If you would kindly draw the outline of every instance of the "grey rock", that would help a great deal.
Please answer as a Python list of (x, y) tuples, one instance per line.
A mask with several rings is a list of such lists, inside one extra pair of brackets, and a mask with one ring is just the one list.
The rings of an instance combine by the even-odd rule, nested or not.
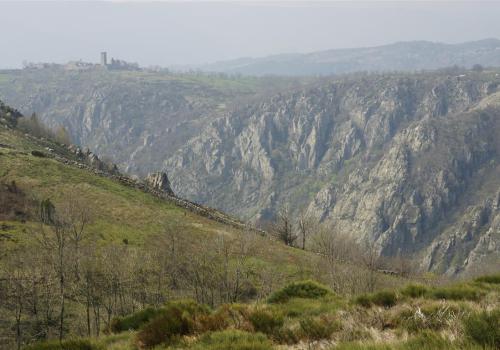
[(145, 180), (146, 184), (150, 186), (152, 188), (166, 193), (170, 195), (174, 195), (174, 191), (173, 193), (167, 174), (163, 172), (159, 172), (155, 173), (149, 174), (148, 175)]

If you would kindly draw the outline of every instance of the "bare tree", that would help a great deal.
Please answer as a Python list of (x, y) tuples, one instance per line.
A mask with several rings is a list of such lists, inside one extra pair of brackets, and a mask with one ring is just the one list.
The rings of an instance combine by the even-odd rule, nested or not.
[(75, 194), (70, 194), (65, 199), (60, 206), (60, 210), (56, 210), (55, 205), (48, 199), (41, 201), (39, 209), (39, 215), (40, 223), (38, 227), (37, 234), (38, 241), (55, 273), (57, 277), (59, 288), (59, 339), (62, 340), (64, 335), (65, 308), (69, 282), (69, 266), (73, 265), (73, 275), (79, 280), (80, 245), (84, 235), (86, 227), (90, 221), (90, 211), (89, 206), (77, 198)]
[(299, 216), (298, 221), (298, 225), (301, 241), (301, 247), (304, 251), (306, 247), (306, 240), (308, 239), (315, 229), (317, 225), (317, 223), (315, 219), (310, 213), (308, 210), (302, 212)]
[(272, 227), (275, 236), (284, 243), (289, 246), (294, 246), (297, 239), (297, 235), (294, 228), (293, 221), (288, 205), (284, 205), (278, 210), (276, 221)]
[(373, 292), (375, 288), (377, 282), (378, 272), (380, 264), (380, 256), (375, 242), (371, 241), (361, 250), (360, 261), (368, 271), (368, 275), (366, 280), (368, 291)]

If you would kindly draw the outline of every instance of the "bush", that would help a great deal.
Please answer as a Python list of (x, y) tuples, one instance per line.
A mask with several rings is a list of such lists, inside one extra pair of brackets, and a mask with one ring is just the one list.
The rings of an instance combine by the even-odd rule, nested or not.
[(34, 344), (29, 346), (24, 349), (27, 350), (103, 350), (105, 349), (94, 344), (89, 340), (85, 339), (77, 339), (73, 340), (63, 340), (62, 342), (56, 341), (52, 341)]
[(145, 308), (145, 309), (124, 317), (118, 317), (113, 319), (110, 326), (112, 332), (116, 333), (129, 330), (136, 330), (158, 315), (165, 311), (162, 309)]
[(372, 294), (371, 300), (373, 304), (384, 307), (389, 308), (395, 305), (397, 301), (397, 297), (395, 293), (391, 291), (381, 291), (376, 293)]
[(482, 276), (478, 278), (475, 280), (476, 282), (494, 284), (500, 284), (500, 274), (496, 275), (492, 275)]
[(250, 314), (248, 306), (241, 304), (222, 304), (216, 311), (209, 315), (201, 315), (199, 322), (201, 326), (201, 331), (216, 331), (231, 328), (250, 331), (253, 330), (249, 320)]
[(270, 303), (283, 303), (287, 302), (290, 298), (302, 298), (315, 299), (320, 298), (332, 293), (328, 288), (316, 282), (312, 281), (303, 281), (290, 284), (286, 286), (282, 289), (272, 294), (268, 301)]
[(273, 348), (271, 342), (266, 337), (266, 336), (260, 333), (251, 333), (235, 330), (225, 330), (227, 331), (216, 332), (207, 334), (202, 337), (199, 342), (192, 347), (193, 350), (272, 350)]
[(417, 284), (410, 284), (401, 290), (401, 294), (404, 296), (412, 298), (416, 298), (423, 297), (428, 293), (429, 289), (429, 288), (423, 285)]
[(355, 300), (355, 303), (366, 308), (368, 308), (372, 306), (372, 303), (370, 295), (366, 294), (361, 294), (363, 295), (359, 295)]
[(485, 346), (490, 346), (494, 348), (500, 348), (500, 310), (498, 309), (491, 312), (483, 312), (471, 315), (464, 320), (464, 330), (467, 337), (476, 343)]
[(325, 339), (329, 339), (335, 330), (340, 329), (340, 324), (334, 320), (330, 320), (326, 318), (313, 318), (309, 317), (303, 319), (299, 321), (301, 331), (305, 338), (314, 341)]
[(167, 344), (174, 343), (182, 336), (195, 333), (200, 327), (199, 320), (204, 316), (208, 315), (209, 311), (208, 307), (198, 304), (193, 301), (178, 301), (167, 304), (164, 311), (154, 318), (148, 323), (137, 333), (136, 340), (137, 344), (141, 347), (150, 348), (163, 343)]
[(278, 313), (274, 313), (270, 310), (258, 309), (251, 313), (249, 319), (252, 324), (255, 331), (263, 333), (267, 335), (277, 337), (280, 329), (284, 323), (284, 319), (282, 315)]
[(391, 291), (381, 291), (376, 293), (368, 294), (364, 294), (359, 296), (355, 299), (355, 303), (364, 307), (371, 307), (372, 305), (376, 305), (384, 307), (389, 308), (395, 305), (397, 301), (397, 297), (395, 293)]
[(435, 299), (458, 300), (465, 300), (476, 301), (481, 298), (481, 294), (479, 290), (475, 288), (468, 286), (454, 286), (450, 287), (446, 287), (438, 288), (430, 291), (430, 296)]

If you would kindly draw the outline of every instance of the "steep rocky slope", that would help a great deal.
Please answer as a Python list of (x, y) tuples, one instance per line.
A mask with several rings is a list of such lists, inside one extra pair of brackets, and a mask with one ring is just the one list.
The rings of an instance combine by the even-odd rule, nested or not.
[(291, 79), (250, 78), (238, 79), (225, 77), (189, 74), (177, 75), (166, 72), (126, 71), (108, 71), (98, 68), (86, 71), (65, 70), (63, 67), (0, 71), (0, 99), (17, 108), (26, 115), (36, 112), (41, 121), (52, 127), (64, 126), (75, 143), (90, 148), (100, 155), (112, 158), (124, 171), (143, 176), (160, 168), (163, 160), (189, 139), (197, 134), (214, 118), (225, 114), (235, 105), (255, 99), (257, 95), (283, 90), (297, 82)]
[(215, 121), (200, 135), (164, 163), (172, 175), (174, 190), (228, 211), (257, 220), (269, 217), (283, 202), (298, 210), (308, 209), (322, 220), (332, 224), (334, 232), (351, 234), (366, 242), (372, 242), (383, 255), (424, 255), (426, 268), (452, 274), (477, 267), (482, 259), (500, 253), (500, 234), (498, 225), (499, 153), (500, 112), (497, 108), (499, 79), (495, 74), (469, 74), (458, 76), (441, 74), (395, 75), (340, 79), (318, 87), (285, 95), (279, 95)]
[[(317, 80), (290, 90), (290, 82), (263, 88), (263, 81), (250, 83), (245, 80), (224, 80), (217, 83), (189, 83), (146, 72), (112, 74), (108, 72), (57, 73), (51, 79), (42, 72), (9, 73), (10, 89), (0, 87), (0, 91), (23, 110), (39, 112), (43, 120), (66, 126), (79, 142), (111, 157), (126, 170), (143, 176), (152, 171), (168, 171), (173, 191), (179, 195), (255, 221), (271, 219), (281, 205), (288, 204), (295, 214), (306, 209), (321, 220), (332, 225), (333, 232), (350, 234), (375, 246), (382, 255), (417, 255), (424, 269), (450, 273), (472, 273), (487, 263), (498, 262), (499, 242), (498, 191), (500, 174), (498, 136), (499, 132), (498, 95), (500, 80), (498, 70), (484, 72), (433, 72), (418, 74), (355, 75)], [(255, 93), (262, 95), (278, 90), (271, 97), (249, 96)]]

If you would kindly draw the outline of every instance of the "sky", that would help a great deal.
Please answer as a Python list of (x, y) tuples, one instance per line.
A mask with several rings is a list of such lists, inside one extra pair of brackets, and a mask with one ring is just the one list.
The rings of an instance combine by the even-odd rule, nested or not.
[(163, 66), (200, 64), (242, 57), (256, 57), (282, 53), (307, 52), (338, 48), (376, 46), (400, 41), (421, 40), (455, 43), (486, 38), (500, 38), (500, 2), (406, 1), (393, 2), (363, 1), (326, 2), (298, 1), (266, 2), (262, 1), (246, 2), (171, 1), (159, 2), (139, 1), (135, 2), (115, 1), (77, 2), (72, 1), (46, 2), (7, 2), (0, 0), (0, 68), (20, 68), (23, 61), (60, 63), (79, 59), (90, 62), (98, 62), (100, 51), (108, 51), (108, 56), (138, 63), (142, 66), (157, 65)]

